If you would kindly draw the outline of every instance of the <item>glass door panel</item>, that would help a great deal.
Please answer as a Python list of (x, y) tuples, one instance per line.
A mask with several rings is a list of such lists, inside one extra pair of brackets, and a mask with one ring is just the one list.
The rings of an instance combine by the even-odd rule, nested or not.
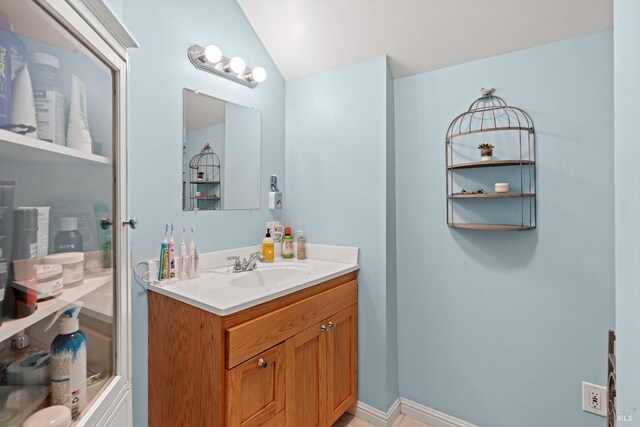
[[(51, 405), (67, 405), (74, 420), (78, 420), (115, 373), (115, 344), (113, 227), (109, 226), (114, 210), (114, 71), (32, 0), (3, 0), (0, 4), (0, 293), (2, 297), (2, 322), (0, 329), (0, 425), (19, 425), (33, 412)], [(72, 319), (54, 320), (61, 311), (61, 318), (77, 315), (79, 334)]]

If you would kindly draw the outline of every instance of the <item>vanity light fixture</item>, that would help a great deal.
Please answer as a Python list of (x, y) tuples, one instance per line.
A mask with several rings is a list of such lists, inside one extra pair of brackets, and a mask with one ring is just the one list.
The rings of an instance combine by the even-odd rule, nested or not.
[(196, 68), (212, 73), (249, 87), (253, 88), (266, 79), (267, 74), (264, 68), (260, 67), (251, 68), (246, 66), (246, 62), (242, 58), (237, 56), (230, 58), (223, 56), (221, 51), (216, 45), (209, 45), (205, 47), (194, 45), (188, 49), (188, 56), (190, 60)]

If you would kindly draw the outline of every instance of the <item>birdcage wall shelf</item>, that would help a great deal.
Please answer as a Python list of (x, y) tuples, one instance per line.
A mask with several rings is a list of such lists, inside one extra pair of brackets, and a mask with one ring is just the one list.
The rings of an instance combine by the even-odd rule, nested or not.
[(200, 152), (191, 158), (189, 162), (189, 176), (190, 194), (188, 202), (190, 210), (217, 210), (221, 209), (222, 198), (221, 189), (221, 165), (219, 157), (207, 142)]
[[(454, 228), (492, 231), (521, 230), (531, 230), (537, 227), (535, 171), (536, 165), (535, 131), (533, 121), (528, 113), (520, 108), (510, 106), (501, 98), (483, 89), (483, 96), (474, 101), (467, 110), (455, 117), (448, 127), (445, 139), (447, 224)], [(510, 191), (505, 193), (494, 192), (493, 187), (488, 190), (466, 191), (458, 181), (479, 182), (498, 176), (510, 177)], [(481, 137), (483, 144), (496, 144), (497, 151), (504, 154), (506, 158), (475, 160), (472, 155), (478, 155), (474, 146)], [(492, 210), (500, 213), (499, 218), (492, 218)], [(488, 208), (487, 203), (492, 203), (496, 207)], [(472, 178), (463, 174), (475, 174)], [(509, 203), (508, 207), (500, 204)]]

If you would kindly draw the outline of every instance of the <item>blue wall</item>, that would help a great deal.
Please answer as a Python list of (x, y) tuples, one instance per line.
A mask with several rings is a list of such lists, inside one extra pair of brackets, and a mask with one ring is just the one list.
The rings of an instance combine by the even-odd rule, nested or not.
[(637, 161), (640, 157), (640, 146), (638, 139), (640, 132), (640, 106), (637, 101), (640, 96), (640, 2), (633, 0), (615, 0), (614, 6), (615, 127), (615, 175), (616, 187), (615, 204), (616, 242), (615, 246), (616, 258), (616, 306), (618, 415), (627, 415), (626, 422), (618, 425), (640, 426), (640, 343), (638, 331), (640, 331), (640, 289), (638, 277), (638, 265), (640, 265), (640, 223), (638, 219), (640, 208), (640, 172)]
[(359, 400), (385, 411), (390, 405), (386, 390), (390, 387), (388, 373), (398, 368), (387, 352), (395, 352), (394, 332), (387, 329), (395, 323), (388, 317), (396, 312), (388, 308), (386, 255), (387, 251), (387, 148), (388, 80), (386, 56), (286, 82), (286, 183), (284, 201), (287, 223), (298, 229), (303, 229), (308, 242), (360, 247), (359, 303)]
[[(606, 331), (614, 326), (614, 219), (612, 31), (606, 31), (397, 80), (395, 86), (397, 189), (398, 280), (398, 322), (400, 395), (482, 426), (602, 426), (604, 419), (581, 411), (581, 380), (606, 385)], [(479, 88), (496, 84), (499, 96), (530, 113), (535, 123), (537, 137), (538, 229), (526, 232), (486, 232), (450, 229), (445, 222), (444, 137), (450, 121), (480, 95)]]
[[(284, 81), (235, 0), (192, 0), (182, 3), (147, 0), (126, 1), (124, 8), (124, 22), (142, 47), (131, 51), (129, 103), (129, 183), (130, 213), (140, 219), (140, 227), (132, 233), (132, 256), (134, 262), (156, 257), (166, 222), (196, 225), (199, 248), (204, 252), (259, 243), (264, 233), (264, 222), (274, 217), (266, 208), (270, 173), (284, 176)], [(183, 120), (183, 87), (191, 88), (237, 104), (256, 108), (262, 112), (262, 210), (248, 211), (183, 212), (181, 206), (181, 192)], [(267, 71), (269, 77), (254, 90), (193, 68), (186, 54), (188, 47), (194, 43), (219, 45), (225, 55), (244, 57), (249, 65), (262, 65)], [(134, 426), (147, 425), (147, 300), (145, 292), (133, 281), (132, 310), (133, 334), (133, 382)]]

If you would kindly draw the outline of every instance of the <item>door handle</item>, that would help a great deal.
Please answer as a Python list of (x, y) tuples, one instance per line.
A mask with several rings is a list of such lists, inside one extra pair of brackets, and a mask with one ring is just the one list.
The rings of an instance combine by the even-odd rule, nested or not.
[(258, 361), (258, 367), (262, 368), (266, 368), (268, 366), (268, 362), (262, 358), (261, 357)]
[(108, 217), (105, 217), (101, 218), (101, 228), (104, 230), (108, 229), (109, 227), (113, 225), (113, 221), (109, 218)]
[(128, 225), (130, 228), (135, 230), (137, 227), (139, 222), (137, 218), (135, 217), (133, 217), (128, 220), (129, 221), (124, 221), (122, 222), (123, 226), (124, 226)]

